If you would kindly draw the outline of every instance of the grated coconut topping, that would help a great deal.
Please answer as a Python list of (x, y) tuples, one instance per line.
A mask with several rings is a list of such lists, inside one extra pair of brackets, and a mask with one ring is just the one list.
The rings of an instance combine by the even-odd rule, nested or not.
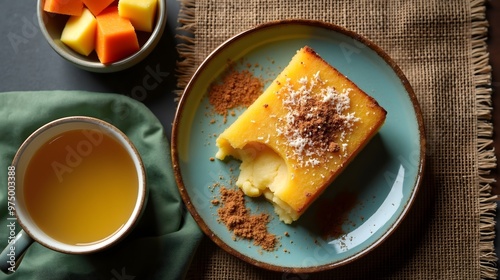
[(279, 118), (279, 127), (277, 127), (278, 135), (282, 135), (287, 139), (287, 144), (291, 149), (293, 154), (288, 156), (293, 156), (298, 157), (301, 165), (306, 166), (316, 166), (321, 164), (321, 158), (327, 153), (339, 153), (340, 156), (347, 156), (346, 148), (348, 143), (339, 144), (337, 141), (344, 142), (347, 131), (352, 131), (353, 125), (360, 120), (355, 114), (346, 112), (350, 107), (350, 102), (349, 93), (352, 89), (346, 89), (339, 92), (333, 87), (329, 86), (325, 86), (325, 81), (322, 80), (319, 71), (310, 77), (305, 76), (297, 80), (299, 88), (295, 90), (290, 78), (287, 79), (285, 84), (277, 93), (282, 100), (282, 104), (288, 112), (284, 118)]

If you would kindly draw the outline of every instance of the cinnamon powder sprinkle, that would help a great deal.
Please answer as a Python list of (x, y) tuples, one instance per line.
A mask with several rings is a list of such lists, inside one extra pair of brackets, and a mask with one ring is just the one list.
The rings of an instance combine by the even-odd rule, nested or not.
[(261, 247), (267, 251), (271, 251), (275, 250), (277, 243), (277, 238), (275, 235), (268, 232), (267, 228), (270, 218), (268, 214), (263, 213), (255, 215), (251, 215), (250, 211), (245, 206), (245, 201), (243, 192), (238, 189), (234, 190), (221, 187), (220, 190), (220, 207), (218, 210), (219, 221), (225, 224), (228, 229), (233, 232), (235, 241), (238, 238), (253, 240), (253, 244)]
[(240, 107), (247, 107), (253, 103), (260, 95), (263, 91), (263, 82), (252, 74), (249, 70), (235, 71), (237, 70), (230, 70), (222, 79), (221, 83), (211, 85), (211, 87), (208, 95), (210, 104), (212, 105), (216, 113), (225, 116), (228, 114), (228, 110)]
[(276, 128), (279, 134), (285, 136), (288, 145), (293, 152), (287, 156), (294, 156), (299, 158), (301, 163), (306, 166), (314, 166), (322, 164), (321, 158), (327, 153), (339, 153), (343, 147), (344, 153), (339, 156), (347, 156), (345, 149), (347, 145), (345, 141), (346, 135), (352, 130), (355, 123), (359, 121), (354, 112), (348, 112), (350, 107), (349, 88), (338, 91), (334, 88), (326, 85), (326, 81), (321, 80), (319, 71), (310, 77), (306, 76), (294, 81), (288, 78), (285, 85), (276, 93), (281, 100), (288, 113), (280, 121)]
[(354, 192), (341, 192), (332, 199), (327, 199), (320, 202), (317, 214), (317, 221), (320, 226), (320, 234), (325, 239), (333, 238), (335, 239), (339, 238), (345, 234), (343, 227), (344, 224), (349, 223), (353, 226), (355, 226), (354, 222), (349, 220), (349, 214), (358, 203), (358, 194)]

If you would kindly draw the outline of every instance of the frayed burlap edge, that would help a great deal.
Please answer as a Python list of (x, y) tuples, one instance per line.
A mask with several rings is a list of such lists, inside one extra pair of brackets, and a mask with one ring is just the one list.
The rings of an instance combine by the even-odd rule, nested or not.
[(181, 41), (176, 46), (179, 57), (179, 59), (176, 64), (177, 90), (175, 91), (177, 100), (181, 96), (190, 79), (194, 73), (196, 69), (195, 57), (194, 52), (195, 38), (194, 34), (195, 30), (195, 0), (178, 0), (180, 3), (180, 8), (178, 22), (179, 20), (180, 25), (177, 29), (179, 33), (175, 37)]
[(486, 279), (497, 279), (497, 266), (496, 268), (497, 257), (494, 246), (495, 232), (496, 200), (497, 197), (491, 193), (491, 183), (495, 181), (490, 175), (491, 170), (496, 169), (496, 159), (493, 146), (493, 137), (492, 112), (491, 67), (489, 64), (489, 55), (486, 42), (488, 31), (488, 23), (486, 19), (486, 9), (484, 0), (471, 0), (472, 54), (471, 52), (474, 74), (474, 81), (476, 100), (477, 126), (478, 138), (477, 137), (478, 160), (477, 164), (479, 169), (478, 174), (478, 181), (480, 185), (480, 248), (481, 278)]

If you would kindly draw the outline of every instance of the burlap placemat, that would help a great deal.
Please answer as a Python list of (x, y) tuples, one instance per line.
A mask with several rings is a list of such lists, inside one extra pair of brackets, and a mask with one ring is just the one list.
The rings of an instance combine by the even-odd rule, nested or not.
[(308, 275), (294, 275), (265, 271), (241, 261), (223, 251), (207, 238), (201, 244), (188, 274), (188, 279), (372, 279), (376, 278), (399, 279), (465, 279), (496, 278), (497, 269), (493, 266), (496, 262), (493, 241), (494, 237), (495, 197), (491, 195), (488, 176), (490, 169), (495, 167), (496, 161), (491, 148), (492, 126), (490, 122), (491, 105), (490, 72), (486, 47), (487, 26), (484, 1), (426, 1), (318, 0), (314, 1), (276, 0), (184, 0), (181, 4), (180, 20), (181, 24), (180, 33), (191, 32), (193, 36), (181, 35), (185, 42), (177, 47), (182, 58), (178, 65), (179, 87), (183, 88), (196, 68), (211, 51), (228, 38), (255, 25), (273, 20), (299, 18), (320, 20), (343, 26), (362, 35), (377, 44), (393, 58), (408, 78), (418, 98), (423, 114), (427, 137), (427, 165), (425, 178), (416, 202), (405, 220), (395, 233), (379, 247), (361, 259), (337, 269)]

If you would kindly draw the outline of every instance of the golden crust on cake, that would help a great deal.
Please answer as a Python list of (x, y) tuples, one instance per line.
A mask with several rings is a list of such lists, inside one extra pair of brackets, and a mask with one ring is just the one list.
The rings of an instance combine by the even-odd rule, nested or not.
[(326, 62), (312, 49), (306, 46), (298, 51), (289, 64), (276, 78), (260, 97), (232, 124), (215, 140), (219, 150), (216, 157), (221, 160), (228, 156), (232, 156), (242, 161), (239, 178), (236, 184), (249, 196), (259, 196), (264, 194), (267, 199), (272, 202), (281, 220), (287, 223), (297, 220), (308, 207), (332, 182), (355, 156), (376, 133), (385, 121), (386, 111), (373, 99), (337, 70)]

